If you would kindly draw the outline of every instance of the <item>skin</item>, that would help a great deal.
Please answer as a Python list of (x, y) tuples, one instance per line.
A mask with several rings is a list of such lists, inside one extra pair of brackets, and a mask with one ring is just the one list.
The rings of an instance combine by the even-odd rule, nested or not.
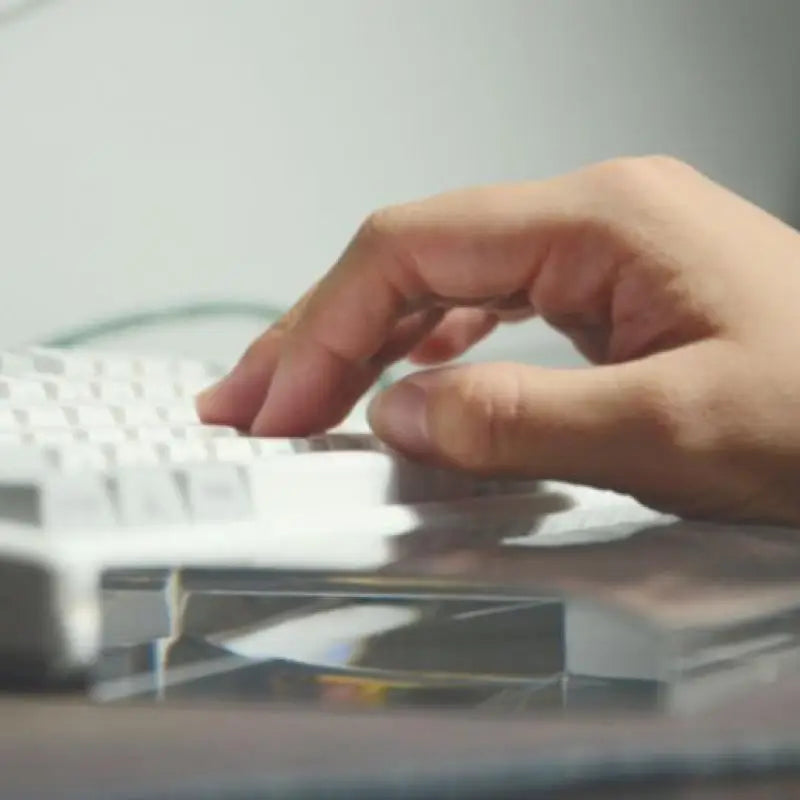
[(800, 234), (684, 164), (664, 157), (608, 161), (547, 181), (467, 189), (381, 210), (366, 220), (332, 269), (284, 318), (253, 343), (227, 378), (197, 398), (201, 418), (269, 436), (307, 435), (336, 425), (388, 364), (407, 356), (421, 365), (439, 365), (463, 353), (498, 324), (537, 315), (568, 336), (595, 366), (560, 371), (510, 363), (435, 366), (400, 381), (373, 400), (369, 419), (377, 435), (412, 458), (482, 473), (573, 481), (629, 493), (651, 506), (686, 516), (790, 524), (800, 523), (800, 335)]

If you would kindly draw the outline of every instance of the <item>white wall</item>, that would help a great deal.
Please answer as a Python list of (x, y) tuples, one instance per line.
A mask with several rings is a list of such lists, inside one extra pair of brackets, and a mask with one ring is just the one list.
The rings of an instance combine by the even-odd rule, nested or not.
[[(250, 0), (52, 0), (26, 16), (0, 18), (0, 264), (3, 268), (0, 343), (12, 344), (107, 314), (203, 297), (256, 298), (286, 304), (331, 263), (361, 218), (376, 206), (469, 183), (543, 176), (618, 153), (664, 151), (683, 156), (785, 217), (800, 219), (798, 111), (800, 3), (787, 0)], [(252, 325), (195, 326), (140, 340), (137, 344), (232, 356), (254, 329)], [(525, 352), (548, 361), (565, 357), (538, 328), (522, 327), (499, 339), (482, 354)]]

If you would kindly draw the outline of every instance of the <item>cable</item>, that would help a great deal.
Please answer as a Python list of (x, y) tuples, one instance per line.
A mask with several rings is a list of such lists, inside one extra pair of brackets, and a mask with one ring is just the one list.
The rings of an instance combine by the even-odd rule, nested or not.
[(0, 0), (0, 27), (5, 27), (18, 22), (40, 10), (41, 7), (51, 4), (54, 0), (4, 0)]
[(233, 317), (254, 317), (267, 323), (275, 322), (283, 315), (284, 309), (264, 303), (236, 301), (208, 301), (122, 314), (72, 328), (51, 336), (40, 343), (45, 346), (68, 348), (119, 333), (198, 318)]

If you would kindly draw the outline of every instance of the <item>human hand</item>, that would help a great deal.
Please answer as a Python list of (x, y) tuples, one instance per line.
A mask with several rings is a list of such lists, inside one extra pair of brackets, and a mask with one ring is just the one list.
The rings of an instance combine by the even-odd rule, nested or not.
[(438, 364), (463, 353), (501, 321), (536, 314), (567, 335), (596, 366), (561, 371), (516, 364), (461, 365), (427, 370), (401, 380), (373, 400), (369, 418), (376, 433), (393, 447), (417, 459), (479, 472), (573, 481), (628, 492), (650, 506), (690, 516), (800, 524), (800, 234), (679, 162), (660, 157), (606, 162), (553, 180), (459, 191), (380, 211), (368, 218), (334, 267), (285, 317), (252, 344), (228, 377), (197, 399), (201, 418), (271, 436), (306, 435), (336, 425), (389, 364), (407, 355), (420, 364)]

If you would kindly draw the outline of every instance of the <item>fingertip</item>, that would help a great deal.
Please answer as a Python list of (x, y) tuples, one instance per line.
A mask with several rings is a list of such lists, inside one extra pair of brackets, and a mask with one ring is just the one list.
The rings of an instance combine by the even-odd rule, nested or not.
[(380, 372), (379, 365), (352, 364), (340, 358), (313, 341), (299, 341), (282, 356), (270, 376), (268, 391), (262, 392), (258, 406), (253, 411), (248, 428), (251, 434), (258, 436), (307, 436), (321, 433), (341, 423), (356, 403), (376, 380)]
[(449, 360), (459, 354), (459, 349), (455, 347), (452, 341), (448, 339), (434, 336), (430, 336), (418, 344), (408, 355), (408, 360), (415, 364), (423, 366), (440, 364)]
[(489, 334), (497, 325), (499, 320), (496, 315), (481, 309), (469, 308), (458, 308), (449, 311), (433, 331), (413, 348), (407, 357), (412, 363), (428, 366), (438, 365), (459, 357), (471, 347)]
[(221, 388), (225, 382), (225, 377), (196, 394), (194, 400), (197, 412), (202, 422), (211, 423), (217, 415), (218, 409), (218, 405), (217, 398), (220, 393)]
[(229, 374), (216, 383), (199, 393), (195, 398), (195, 405), (201, 421), (208, 424), (226, 425), (242, 429), (248, 429), (265, 399), (269, 386), (269, 374), (264, 372), (260, 363), (256, 369), (241, 361)]
[(230, 375), (226, 377), (202, 391), (195, 396), (195, 407), (201, 422), (206, 424), (227, 425), (239, 428), (245, 427), (250, 422), (243, 413), (244, 409), (239, 400), (240, 394), (232, 383)]

